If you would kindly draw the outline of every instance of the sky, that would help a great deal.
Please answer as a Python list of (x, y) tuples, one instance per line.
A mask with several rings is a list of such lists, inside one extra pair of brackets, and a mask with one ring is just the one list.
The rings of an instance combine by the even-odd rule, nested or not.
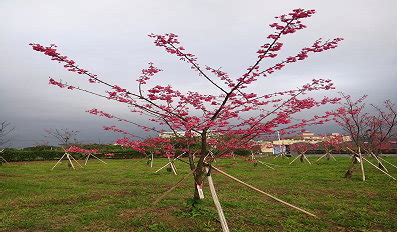
[[(357, 97), (368, 93), (368, 103), (381, 104), (386, 98), (396, 102), (397, 91), (397, 41), (396, 0), (351, 0), (347, 1), (321, 0), (293, 0), (251, 1), (233, 0), (227, 1), (165, 0), (143, 1), (41, 1), (1, 0), (0, 5), (0, 54), (0, 121), (8, 121), (15, 127), (11, 146), (18, 147), (30, 146), (45, 139), (45, 129), (66, 128), (80, 131), (78, 137), (82, 141), (108, 143), (120, 136), (104, 131), (102, 125), (113, 125), (117, 123), (85, 113), (87, 109), (98, 108), (140, 122), (142, 117), (132, 115), (125, 106), (81, 93), (64, 90), (48, 85), (49, 77), (87, 88), (88, 83), (45, 56), (33, 51), (28, 44), (33, 42), (47, 45), (55, 43), (61, 52), (73, 59), (82, 67), (98, 75), (103, 79), (134, 90), (139, 71), (151, 61), (164, 70), (157, 77), (159, 84), (171, 84), (177, 89), (213, 93), (206, 80), (200, 78), (183, 63), (153, 45), (152, 41), (147, 35), (151, 33), (176, 33), (185, 47), (196, 55), (201, 63), (229, 72), (233, 78), (238, 76), (255, 61), (257, 48), (266, 42), (266, 36), (272, 32), (268, 25), (273, 22), (275, 16), (287, 13), (296, 8), (315, 9), (318, 13), (304, 21), (308, 28), (283, 39), (284, 47), (280, 58), (295, 54), (302, 48), (312, 44), (316, 39), (341, 37), (345, 39), (337, 49), (311, 56), (305, 61), (290, 65), (269, 78), (256, 83), (250, 90), (260, 93), (275, 92), (297, 87), (314, 78), (333, 79), (337, 91), (341, 91)], [(331, 131), (339, 131), (334, 126)]]

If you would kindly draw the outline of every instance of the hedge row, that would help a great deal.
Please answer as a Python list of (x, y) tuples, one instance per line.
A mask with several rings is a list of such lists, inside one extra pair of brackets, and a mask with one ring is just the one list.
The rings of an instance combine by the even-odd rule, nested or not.
[[(9, 162), (26, 161), (54, 160), (57, 160), (62, 157), (64, 153), (63, 151), (53, 150), (36, 151), (28, 150), (10, 150), (6, 149), (0, 154), (3, 158)], [(127, 151), (105, 152), (115, 154), (112, 156), (105, 156), (101, 154), (96, 155), (101, 158), (103, 157), (108, 158), (121, 159), (142, 158), (147, 156), (142, 155), (135, 151), (131, 150)], [(76, 159), (84, 158), (82, 154), (75, 153), (70, 154)]]
[[(62, 157), (64, 152), (59, 148), (52, 149), (48, 148), (48, 149), (37, 150), (29, 149), (20, 150), (14, 149), (6, 149), (0, 154), (3, 158), (9, 162), (26, 161), (54, 160), (57, 160)], [(101, 158), (104, 157), (106, 158), (121, 159), (144, 158), (146, 155), (141, 154), (133, 150), (127, 149), (119, 150), (115, 149), (115, 150), (102, 153), (112, 153), (112, 156), (105, 156), (101, 154), (96, 155)], [(251, 154), (251, 151), (247, 150), (238, 150), (233, 153), (242, 156), (247, 156)], [(311, 150), (306, 153), (313, 154), (322, 154), (326, 153), (322, 150)], [(75, 153), (70, 154), (76, 159), (85, 158), (81, 154)], [(342, 153), (344, 154), (348, 154), (351, 152), (345, 152), (331, 152), (334, 154)], [(386, 153), (397, 153), (394, 151), (392, 152), (383, 152)], [(160, 157), (160, 155), (154, 155), (154, 157)]]

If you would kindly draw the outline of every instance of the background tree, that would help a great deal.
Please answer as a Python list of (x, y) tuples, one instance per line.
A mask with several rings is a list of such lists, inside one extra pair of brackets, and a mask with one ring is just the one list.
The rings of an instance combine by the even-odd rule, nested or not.
[(391, 100), (386, 100), (383, 106), (381, 107), (374, 105), (370, 105), (378, 112), (369, 118), (368, 124), (367, 137), (367, 151), (376, 155), (377, 157), (381, 153), (382, 149), (389, 147), (389, 141), (395, 139), (396, 139), (397, 133), (396, 129), (397, 125), (397, 116), (396, 107)]
[(316, 148), (317, 146), (318, 145), (307, 142), (298, 142), (290, 145), (290, 148), (291, 152), (296, 152), (294, 153), (299, 154), (289, 163), (291, 164), (297, 159), (299, 158), (301, 163), (303, 163), (305, 159), (311, 166), (311, 162), (308, 159), (306, 155), (307, 152)]
[[(380, 149), (389, 138), (396, 135), (396, 112), (394, 106), (391, 101), (386, 101), (385, 104), (386, 112), (375, 105), (371, 105), (377, 110), (377, 114), (370, 113), (366, 108), (367, 107), (365, 100), (367, 96), (365, 95), (355, 101), (352, 100), (350, 95), (347, 95), (340, 93), (342, 97), (341, 106), (334, 113), (336, 123), (350, 136), (352, 140), (351, 144), (345, 144), (347, 150), (353, 153), (352, 162), (345, 174), (346, 179), (352, 177), (352, 175), (355, 164), (360, 163), (362, 174), (362, 180), (365, 180), (365, 174), (363, 164), (364, 160), (391, 177), (393, 177), (386, 173), (387, 171), (385, 167), (376, 155), (371, 152)], [(377, 167), (365, 158), (363, 156), (362, 152), (367, 152), (373, 156), (378, 162), (379, 167)]]
[(7, 145), (11, 141), (10, 136), (10, 134), (16, 129), (12, 126), (10, 125), (12, 124), (6, 121), (4, 121), (0, 123), (0, 147)]
[(63, 147), (66, 147), (72, 144), (78, 144), (76, 137), (79, 131), (71, 130), (70, 130), (66, 128), (64, 129), (47, 129), (45, 130), (48, 135), (54, 138), (58, 141), (59, 145)]
[(334, 151), (340, 151), (341, 146), (343, 142), (343, 136), (339, 135), (329, 135), (327, 136), (323, 136), (323, 141), (319, 142), (318, 144), (325, 152), (325, 154), (317, 159), (316, 161), (318, 161), (325, 157), (326, 157), (327, 160), (330, 160), (332, 157), (335, 161), (336, 160), (332, 154), (330, 154)]

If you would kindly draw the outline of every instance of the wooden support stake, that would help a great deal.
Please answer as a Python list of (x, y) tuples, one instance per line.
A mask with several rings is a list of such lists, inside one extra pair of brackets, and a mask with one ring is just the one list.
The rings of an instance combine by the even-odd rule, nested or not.
[(4, 161), (5, 163), (9, 164), (7, 160), (6, 160), (1, 156), (0, 155), (0, 159)]
[(358, 153), (348, 147), (346, 147), (350, 152), (351, 150), (351, 153), (355, 154), (353, 155), (358, 155)]
[(53, 170), (60, 162), (66, 155), (65, 153), (52, 168), (51, 170)]
[(177, 175), (177, 173), (174, 165), (171, 161), (170, 164), (170, 166), (174, 174)]
[(373, 152), (369, 153), (378, 161), (379, 165), (381, 165), (386, 172), (388, 172), (388, 170), (387, 169), (379, 159), (378, 155), (377, 157)]
[(83, 168), (81, 164), (71, 155), (68, 155), (82, 168)]
[(71, 160), (71, 158), (70, 158), (68, 153), (66, 153), (67, 158), (69, 161), (73, 169), (75, 170), (75, 168)]
[(327, 153), (317, 159), (316, 162), (317, 162), (327, 155)]
[(308, 160), (307, 155), (306, 157), (304, 153), (303, 156), (310, 165), (311, 165), (311, 162)]
[(360, 164), (362, 173), (362, 180), (365, 181), (365, 173), (363, 163), (363, 159), (360, 149), (360, 147), (358, 147), (358, 151), (360, 160)]
[(396, 178), (392, 176), (383, 170), (381, 169), (377, 166), (372, 163), (365, 158), (363, 158), (364, 160), (379, 170), (388, 176), (395, 180), (396, 180)]
[(264, 163), (271, 166), (277, 166), (277, 165), (267, 162), (262, 162)]
[(273, 170), (275, 170), (275, 168), (274, 168), (259, 160), (256, 161), (259, 162), (265, 166)]
[(154, 156), (152, 152), (151, 153), (151, 160), (150, 165), (151, 169), (153, 166), (153, 162)]
[(88, 154), (86, 159), (85, 164), (86, 165), (91, 154)]
[(293, 160), (288, 164), (290, 165), (301, 156), (301, 154), (299, 155)]
[(152, 203), (152, 205), (155, 205), (160, 201), (167, 195), (180, 185), (182, 182), (194, 172), (194, 170), (192, 170), (181, 179), (173, 186), (165, 192)]
[(156, 171), (154, 172), (157, 173), (158, 172), (170, 164), (170, 162), (169, 162), (163, 166)]
[(263, 191), (236, 178), (219, 169), (212, 165), (212, 168), (222, 174), (229, 178), (238, 182), (250, 188), (275, 200), (287, 206), (302, 212), (306, 214), (317, 218), (317, 216), (307, 211), (289, 203), (275, 197)]
[[(217, 211), (219, 216), (219, 218), (223, 232), (229, 232), (229, 230), (225, 216), (218, 198), (214, 185), (213, 180), (210, 174), (208, 174), (207, 177), (208, 182), (211, 194)], [(209, 172), (208, 168), (206, 168), (206, 172), (208, 173)]]
[(252, 160), (256, 160), (252, 151), (251, 152), (251, 158)]
[(380, 158), (380, 159), (392, 166), (396, 168), (398, 167), (392, 164), (388, 161), (384, 159), (381, 157)]
[(209, 155), (210, 153), (212, 160), (213, 158), (213, 162), (217, 162), (216, 161), (215, 157), (212, 151), (210, 149), (209, 151)]
[(93, 154), (90, 155), (92, 156), (98, 160), (105, 164), (108, 164), (106, 162), (97, 157)]
[[(169, 159), (169, 162), (160, 168), (156, 171), (154, 172), (157, 173), (158, 172), (167, 166), (170, 165), (171, 161)], [(185, 152), (181, 154), (172, 160), (175, 161), (176, 160), (184, 154)]]

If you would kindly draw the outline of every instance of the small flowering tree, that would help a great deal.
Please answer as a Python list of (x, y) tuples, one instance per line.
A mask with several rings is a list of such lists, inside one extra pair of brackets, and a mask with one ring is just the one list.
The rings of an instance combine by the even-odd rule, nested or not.
[(316, 161), (318, 162), (320, 160), (325, 157), (329, 160), (332, 158), (336, 161), (335, 157), (330, 153), (333, 151), (335, 151), (340, 150), (341, 146), (341, 145), (343, 142), (343, 137), (339, 135), (332, 135), (328, 136), (323, 136), (324, 140), (317, 144), (321, 145), (320, 146), (325, 152), (325, 154), (317, 159)]
[(298, 156), (294, 158), (295, 159), (290, 162), (290, 165), (296, 160), (299, 158), (301, 163), (303, 163), (305, 159), (311, 166), (311, 163), (306, 156), (306, 153), (307, 151), (315, 149), (317, 145), (307, 142), (298, 142), (290, 145), (290, 150), (298, 154)]
[(396, 108), (394, 104), (389, 100), (385, 100), (383, 107), (379, 107), (375, 105), (370, 105), (378, 112), (369, 118), (367, 134), (367, 140), (368, 144), (367, 148), (368, 152), (372, 153), (376, 156), (380, 155), (382, 150), (390, 147), (390, 143), (389, 141), (396, 137), (397, 115)]
[[(178, 36), (172, 33), (148, 35), (154, 40), (155, 46), (159, 47), (186, 64), (201, 78), (207, 81), (218, 92), (214, 93), (207, 93), (192, 91), (182, 92), (169, 85), (157, 85), (149, 87), (150, 83), (162, 70), (153, 63), (149, 63), (148, 68), (142, 69), (137, 80), (137, 92), (110, 82), (83, 68), (70, 58), (58, 52), (56, 45), (45, 46), (38, 44), (30, 44), (34, 50), (43, 54), (62, 65), (69, 71), (80, 75), (85, 78), (93, 85), (100, 85), (107, 89), (104, 93), (100, 93), (59, 81), (53, 78), (48, 79), (50, 84), (64, 89), (81, 91), (129, 106), (131, 111), (146, 117), (152, 122), (157, 123), (158, 127), (150, 127), (146, 124), (140, 124), (129, 120), (129, 122), (145, 131), (159, 133), (167, 129), (173, 132), (176, 137), (191, 138), (198, 135), (200, 149), (199, 154), (196, 158), (189, 156), (189, 167), (193, 171), (195, 188), (194, 198), (198, 200), (201, 196), (198, 190), (202, 186), (207, 170), (214, 158), (209, 158), (210, 140), (210, 135), (234, 135), (234, 140), (222, 148), (222, 152), (217, 153), (217, 157), (229, 154), (235, 148), (246, 144), (261, 134), (270, 134), (278, 131), (290, 133), (306, 126), (326, 123), (331, 115), (318, 115), (298, 121), (292, 117), (303, 111), (329, 104), (336, 104), (340, 98), (323, 97), (318, 99), (310, 97), (308, 94), (316, 91), (320, 92), (334, 89), (333, 81), (326, 79), (315, 79), (294, 89), (269, 93), (250, 93), (248, 89), (261, 79), (269, 77), (290, 65), (308, 58), (312, 55), (333, 49), (337, 47), (342, 38), (338, 38), (327, 40), (318, 39), (309, 46), (304, 47), (295, 55), (279, 59), (280, 52), (284, 47), (283, 38), (306, 28), (303, 21), (315, 14), (315, 10), (296, 9), (288, 14), (277, 16), (270, 26), (273, 32), (266, 37), (267, 41), (256, 50), (256, 60), (240, 75), (233, 78), (227, 72), (199, 63), (197, 56), (187, 50), (180, 42)], [(122, 119), (109, 114), (103, 114), (98, 109), (95, 114), (120, 121)], [(182, 137), (179, 133), (180, 130), (186, 133)], [(141, 147), (134, 144), (133, 147)]]
[[(366, 95), (355, 101), (351, 99), (351, 96), (341, 93), (342, 98), (341, 107), (337, 109), (334, 113), (336, 123), (351, 137), (352, 141), (346, 148), (348, 150), (353, 153), (352, 162), (349, 168), (345, 174), (345, 178), (351, 178), (355, 164), (360, 163), (362, 174), (362, 180), (365, 181), (365, 174), (363, 164), (364, 160), (381, 171), (385, 174), (394, 179), (393, 177), (386, 172), (387, 170), (380, 160), (378, 156), (373, 153), (373, 151), (379, 151), (390, 138), (395, 135), (396, 119), (396, 113), (395, 108), (391, 101), (386, 101), (385, 104), (387, 111), (384, 111), (378, 107), (371, 105), (377, 110), (378, 114), (372, 114), (367, 111), (365, 102)], [(375, 158), (378, 162), (379, 167), (376, 166), (371, 162), (364, 158), (362, 152), (367, 152)]]
[(86, 157), (85, 161), (85, 165), (87, 165), (87, 163), (90, 157), (94, 157), (95, 158), (101, 162), (105, 164), (108, 164), (102, 160), (95, 155), (99, 153), (99, 150), (97, 149), (87, 149), (81, 148), (77, 146), (70, 146), (67, 150), (66, 148), (66, 152), (71, 153), (78, 153)]

